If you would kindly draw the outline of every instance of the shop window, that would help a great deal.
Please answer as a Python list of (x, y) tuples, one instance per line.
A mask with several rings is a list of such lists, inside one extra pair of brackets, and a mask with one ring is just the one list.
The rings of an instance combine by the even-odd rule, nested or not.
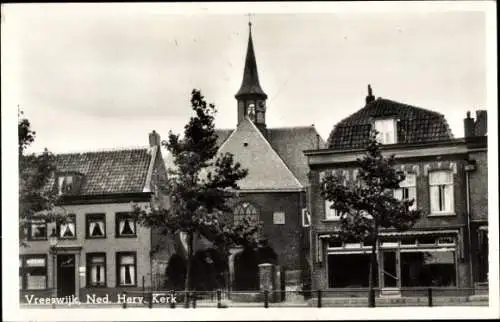
[(455, 240), (454, 238), (450, 236), (451, 237), (439, 237), (437, 240), (437, 244), (440, 245), (453, 245), (455, 244)]
[(455, 251), (436, 251), (434, 252), (401, 252), (401, 282), (403, 287), (422, 287), (426, 286), (443, 287), (450, 287), (456, 285), (456, 276)]
[(32, 290), (47, 289), (47, 261), (45, 255), (30, 255), (20, 257), (20, 261), (19, 276), (20, 274), (19, 282), (22, 289), (28, 290)]
[[(353, 288), (368, 287), (370, 262), (370, 254), (330, 254), (328, 257), (328, 288)], [(375, 276), (379, 275), (375, 271)], [(375, 285), (378, 285), (377, 281), (375, 281)]]
[(87, 285), (93, 287), (102, 286), (106, 286), (106, 257), (105, 253), (86, 253), (87, 265)]
[(328, 248), (341, 248), (343, 247), (343, 243), (342, 240), (338, 239), (332, 239), (328, 241)]
[(437, 240), (435, 236), (420, 236), (422, 237), (418, 237), (418, 241), (419, 245), (436, 245), (436, 242)]
[(406, 238), (402, 238), (401, 241), (401, 245), (404, 246), (416, 246), (417, 244), (417, 238), (415, 237), (408, 237)]

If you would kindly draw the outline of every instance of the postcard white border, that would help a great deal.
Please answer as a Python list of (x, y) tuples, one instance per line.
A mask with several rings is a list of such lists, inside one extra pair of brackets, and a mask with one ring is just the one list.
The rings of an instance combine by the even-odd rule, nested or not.
[[(2, 217), (3, 301), (4, 319), (9, 320), (30, 320), (45, 321), (54, 320), (75, 321), (84, 319), (88, 321), (107, 320), (113, 321), (120, 320), (270, 320), (289, 319), (293, 320), (332, 319), (350, 320), (355, 319), (439, 319), (490, 318), (499, 317), (499, 302), (498, 281), (495, 277), (499, 276), (498, 263), (499, 245), (490, 242), (490, 307), (452, 307), (414, 308), (404, 307), (367, 309), (369, 308), (269, 308), (187, 309), (68, 309), (20, 309), (17, 276), (18, 237), (15, 228), (17, 222), (18, 202), (17, 153), (15, 121), (17, 117), (17, 110), (5, 107), (2, 94)], [(497, 114), (496, 18), (495, 13), (496, 3), (492, 1), (438, 1), (388, 2), (324, 2), (290, 3), (286, 2), (252, 3), (166, 3), (72, 4), (2, 4), (2, 24), (11, 10), (29, 10), (35, 6), (57, 6), (63, 12), (67, 6), (81, 6), (81, 13), (108, 14), (105, 6), (113, 6), (113, 10), (121, 10), (133, 13), (161, 12), (179, 14), (246, 14), (250, 12), (255, 14), (274, 13), (320, 13), (347, 12), (366, 13), (403, 11), (412, 12), (475, 11), (487, 12), (487, 79), (489, 147), (488, 162), (489, 171), (488, 188), (491, 195), (489, 202), (489, 217), (489, 238), (493, 241), (498, 241), (498, 199), (495, 195), (498, 191)], [(5, 76), (16, 77), (9, 72), (9, 40), (2, 37), (2, 93), (8, 93), (9, 85)]]

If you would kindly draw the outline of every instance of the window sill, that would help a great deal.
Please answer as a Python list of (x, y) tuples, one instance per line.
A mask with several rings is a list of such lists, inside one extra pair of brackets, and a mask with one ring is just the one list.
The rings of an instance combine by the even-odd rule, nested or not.
[(322, 219), (321, 222), (329, 223), (334, 222), (340, 222), (340, 218), (336, 219)]
[(103, 285), (105, 284), (101, 285), (87, 285), (86, 288), (96, 288), (98, 289), (103, 288), (107, 288), (107, 285)]
[(137, 235), (115, 235), (115, 238), (137, 238)]
[(427, 215), (427, 217), (449, 217), (456, 216), (456, 213), (454, 212), (445, 212), (441, 213), (432, 213)]
[(47, 241), (49, 239), (45, 237), (46, 238), (32, 238), (26, 240), (29, 242), (43, 241)]
[(89, 236), (84, 237), (87, 239), (106, 239), (106, 236), (94, 236), (96, 237)]

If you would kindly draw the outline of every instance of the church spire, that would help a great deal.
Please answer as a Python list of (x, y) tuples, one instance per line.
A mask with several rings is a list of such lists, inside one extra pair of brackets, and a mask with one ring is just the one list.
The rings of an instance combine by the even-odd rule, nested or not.
[(243, 78), (241, 86), (235, 97), (238, 103), (238, 124), (248, 117), (262, 132), (266, 136), (266, 124), (265, 120), (266, 110), (266, 104), (267, 96), (262, 89), (259, 82), (256, 59), (254, 51), (252, 36), (252, 25), (249, 21), (249, 36)]
[(253, 96), (254, 98), (267, 99), (267, 96), (262, 89), (259, 82), (257, 66), (252, 37), (251, 22), (249, 22), (249, 36), (244, 71), (243, 78), (241, 86), (239, 90), (235, 96), (237, 100), (243, 99), (247, 96)]

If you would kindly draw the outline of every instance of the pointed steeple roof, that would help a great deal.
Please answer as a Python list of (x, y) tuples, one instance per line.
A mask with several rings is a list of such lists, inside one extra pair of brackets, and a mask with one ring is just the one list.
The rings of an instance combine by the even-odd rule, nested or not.
[(238, 99), (243, 96), (248, 94), (253, 95), (260, 95), (266, 100), (267, 96), (262, 89), (259, 82), (257, 66), (253, 45), (251, 29), (251, 24), (249, 21), (249, 37), (244, 70), (243, 79), (241, 86), (239, 90), (235, 96)]

